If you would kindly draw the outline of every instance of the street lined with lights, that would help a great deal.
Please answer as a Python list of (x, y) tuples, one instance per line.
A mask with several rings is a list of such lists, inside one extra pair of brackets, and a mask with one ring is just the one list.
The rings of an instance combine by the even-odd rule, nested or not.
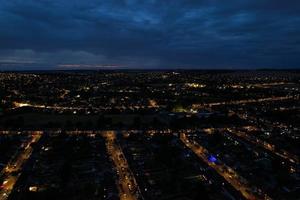
[(251, 200), (260, 199), (268, 200), (272, 199), (266, 194), (262, 195), (253, 192), (253, 187), (250, 187), (248, 183), (245, 179), (241, 177), (231, 168), (227, 166), (219, 161), (216, 164), (216, 158), (212, 156), (209, 156), (209, 152), (203, 147), (199, 144), (194, 141), (191, 141), (185, 133), (181, 133), (180, 136), (180, 140), (189, 148), (200, 158), (208, 165), (211, 167), (219, 174), (238, 191), (240, 191), (243, 196), (247, 199)]
[(0, 200), (4, 200), (8, 199), (9, 196), (14, 187), (14, 186), (21, 174), (22, 167), (24, 164), (29, 158), (33, 151), (33, 149), (31, 145), (37, 142), (38, 142), (42, 135), (42, 133), (40, 132), (34, 132), (31, 139), (26, 145), (22, 151), (17, 155), (16, 154), (16, 158), (12, 159), (12, 162), (8, 163), (1, 173), (2, 176), (4, 176), (3, 186), (4, 187), (0, 189)]
[(113, 131), (108, 131), (102, 134), (106, 138), (106, 142), (107, 150), (112, 160), (115, 165), (119, 178), (119, 185), (120, 199), (123, 200), (137, 200), (141, 198), (141, 194), (138, 186), (134, 176), (130, 169), (126, 159), (122, 151), (121, 147), (117, 144), (116, 139), (116, 133)]

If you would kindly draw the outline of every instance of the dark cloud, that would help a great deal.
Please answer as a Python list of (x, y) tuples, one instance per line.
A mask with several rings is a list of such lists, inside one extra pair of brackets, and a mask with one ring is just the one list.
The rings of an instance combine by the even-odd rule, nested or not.
[(299, 56), (300, 52), (300, 1), (296, 0), (283, 1), (279, 0), (172, 0), (139, 0), (76, 0), (72, 1), (54, 0), (0, 0), (0, 68), (10, 68), (22, 66), (26, 68), (35, 67), (48, 68), (73, 64), (85, 66), (116, 66), (132, 68), (257, 68), (265, 67), (274, 68), (298, 68), (300, 64)]

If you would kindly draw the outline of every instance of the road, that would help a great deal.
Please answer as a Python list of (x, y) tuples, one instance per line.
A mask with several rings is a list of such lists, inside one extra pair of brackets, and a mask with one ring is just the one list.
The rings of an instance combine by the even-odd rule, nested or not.
[(253, 136), (251, 136), (244, 132), (239, 131), (235, 131), (229, 128), (225, 129), (230, 133), (247, 141), (251, 143), (261, 147), (282, 158), (290, 162), (296, 164), (294, 163), (299, 164), (299, 160), (297, 156), (290, 153), (284, 150), (277, 150), (273, 144), (269, 143), (258, 138)]
[(103, 133), (103, 135), (106, 139), (106, 146), (109, 154), (116, 168), (119, 178), (118, 182), (119, 182), (118, 186), (120, 194), (120, 199), (123, 200), (137, 200), (142, 197), (137, 183), (133, 174), (130, 169), (126, 159), (122, 151), (121, 147), (117, 144), (116, 139), (116, 135), (114, 131), (108, 131)]
[(271, 97), (267, 98), (253, 99), (240, 100), (224, 102), (207, 103), (203, 104), (193, 104), (192, 107), (194, 109), (200, 109), (214, 106), (225, 105), (236, 105), (252, 103), (259, 103), (271, 101), (280, 101), (292, 99), (299, 99), (299, 97), (291, 96), (286, 96), (284, 97)]
[(246, 180), (238, 175), (233, 169), (220, 162), (220, 163), (216, 164), (212, 162), (209, 161), (207, 157), (209, 153), (206, 149), (194, 141), (190, 140), (185, 133), (181, 133), (180, 136), (180, 140), (189, 148), (200, 158), (208, 165), (212, 168), (220, 175), (230, 184), (246, 198), (244, 199), (253, 200), (260, 199), (269, 200), (271, 199), (268, 195), (264, 194), (261, 195), (252, 191), (254, 190), (251, 188)]
[[(284, 159), (290, 162), (295, 164), (299, 164), (299, 157), (283, 149), (277, 149), (275, 145), (262, 140), (258, 138), (253, 136), (249, 136), (249, 135), (243, 132), (239, 131), (233, 131), (232, 129), (228, 129), (229, 132), (234, 134), (244, 139), (261, 147)], [(278, 123), (278, 125), (267, 120), (265, 120), (264, 123), (264, 125), (270, 129), (273, 127), (284, 128), (285, 128), (287, 127), (288, 126), (282, 123)], [(255, 118), (245, 114), (235, 113), (237, 116), (244, 120), (251, 121), (249, 122), (257, 120)], [(254, 127), (255, 129), (260, 130), (260, 128), (256, 127)]]
[(14, 187), (14, 186), (21, 174), (20, 170), (21, 171), (24, 164), (28, 159), (31, 156), (33, 149), (30, 144), (37, 143), (41, 136), (41, 132), (34, 132), (30, 141), (29, 140), (22, 151), (16, 155), (16, 157), (11, 160), (3, 170), (1, 174), (4, 178), (0, 192), (0, 200), (6, 200), (9, 196)]

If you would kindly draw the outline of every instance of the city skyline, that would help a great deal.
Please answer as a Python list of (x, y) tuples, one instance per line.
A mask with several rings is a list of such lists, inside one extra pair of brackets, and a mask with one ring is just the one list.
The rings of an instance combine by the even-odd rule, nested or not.
[(75, 199), (130, 200), (281, 200), (300, 200), (300, 168), (299, 162), (300, 148), (300, 111), (300, 71), (224, 71), (215, 71), (183, 70), (179, 71), (133, 70), (114, 70), (112, 71), (54, 71), (10, 72), (0, 73), (0, 93), (2, 97), (0, 104), (0, 200), (32, 200)]

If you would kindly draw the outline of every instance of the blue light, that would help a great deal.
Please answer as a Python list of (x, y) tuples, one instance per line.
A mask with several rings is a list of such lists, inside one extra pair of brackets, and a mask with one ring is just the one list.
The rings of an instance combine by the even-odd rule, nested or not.
[(208, 161), (214, 163), (218, 160), (217, 159), (215, 156), (211, 155), (208, 156)]

